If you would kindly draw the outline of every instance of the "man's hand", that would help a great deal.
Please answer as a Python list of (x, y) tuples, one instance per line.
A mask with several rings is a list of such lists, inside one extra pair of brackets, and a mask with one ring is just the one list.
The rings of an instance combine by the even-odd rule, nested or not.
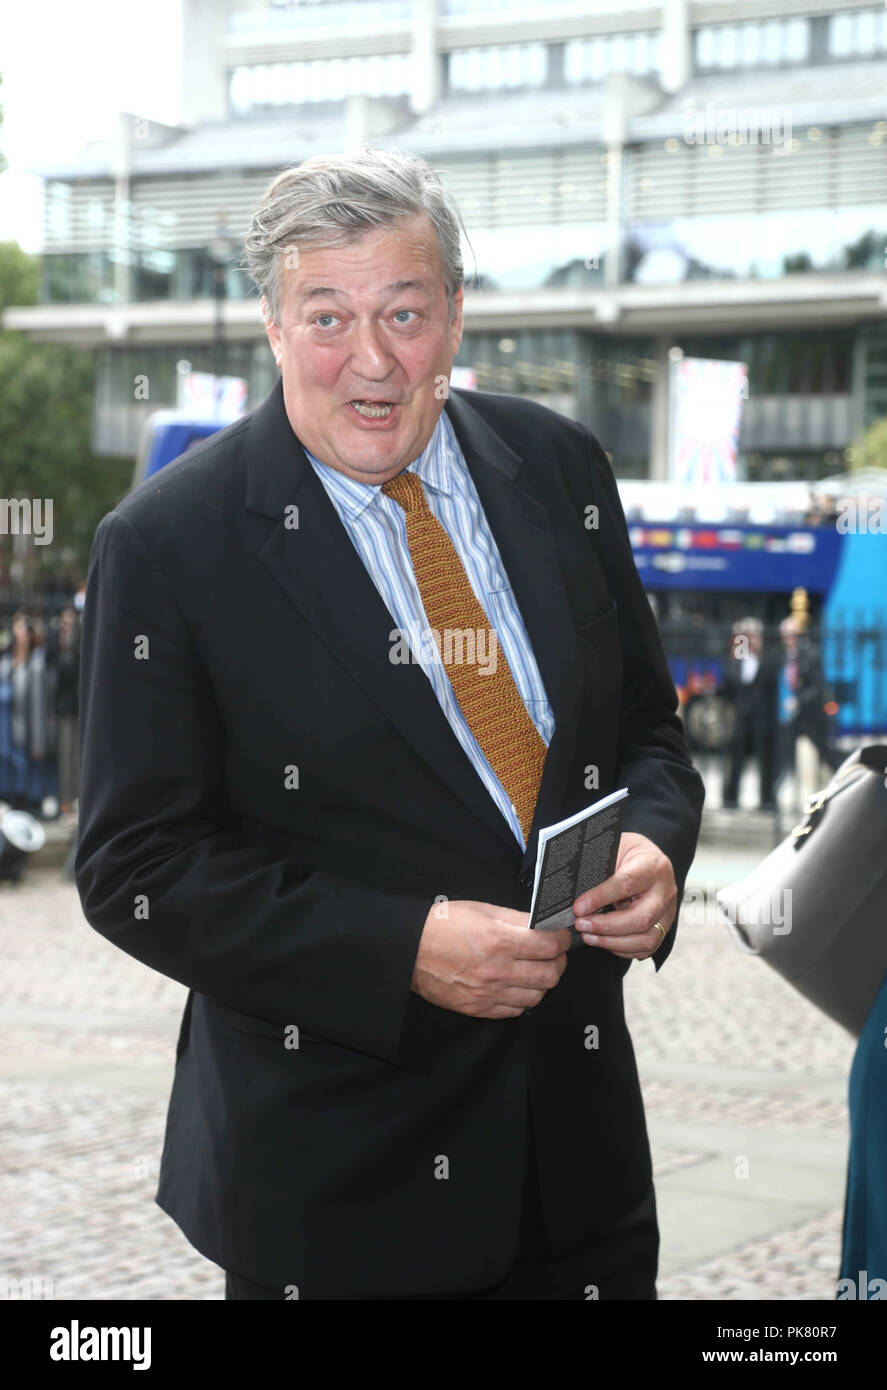
[(421, 937), (412, 980), (412, 990), (434, 1005), (474, 1017), (494, 1019), (514, 1018), (539, 1004), (546, 992), (557, 984), (566, 966), (570, 935), (567, 930), (553, 932), (528, 930), (529, 914), (479, 901), (457, 900), (435, 905), (428, 914)]
[[(621, 836), (615, 872), (609, 879), (578, 897), (573, 905), (576, 928), (586, 944), (603, 947), (622, 959), (643, 959), (654, 953), (662, 943), (676, 916), (678, 896), (671, 860), (651, 841), (640, 834), (628, 832)], [(609, 904), (615, 904), (614, 911), (601, 913), (601, 909)], [(661, 932), (653, 924), (658, 922)]]

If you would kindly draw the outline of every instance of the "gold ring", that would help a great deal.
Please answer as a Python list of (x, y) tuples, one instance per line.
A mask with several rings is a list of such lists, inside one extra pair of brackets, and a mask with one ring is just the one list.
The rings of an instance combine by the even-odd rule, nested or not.
[(661, 940), (660, 945), (665, 941), (666, 932), (658, 921), (653, 924), (651, 928), (659, 931), (661, 936)]

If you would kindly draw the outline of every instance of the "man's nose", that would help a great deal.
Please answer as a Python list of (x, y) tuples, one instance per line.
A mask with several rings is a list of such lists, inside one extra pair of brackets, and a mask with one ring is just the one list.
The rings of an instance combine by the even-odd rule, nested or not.
[(378, 325), (373, 322), (362, 323), (358, 322), (352, 331), (350, 365), (354, 375), (368, 381), (381, 382), (387, 378), (394, 364), (394, 358), (384, 342)]

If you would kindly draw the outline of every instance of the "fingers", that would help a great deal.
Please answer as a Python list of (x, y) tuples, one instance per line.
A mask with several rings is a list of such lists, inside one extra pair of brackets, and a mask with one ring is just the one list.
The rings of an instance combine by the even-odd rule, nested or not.
[(670, 860), (653, 841), (635, 832), (624, 832), (620, 839), (615, 872), (610, 878), (579, 896), (574, 903), (574, 912), (577, 917), (590, 917), (606, 906), (620, 903), (626, 899), (637, 899), (651, 891), (659, 891), (664, 901), (676, 892), (673, 866)]
[[(504, 951), (487, 961), (479, 973), (480, 990), (487, 1001), (483, 1008), (483, 1015), (489, 1017), (512, 1017), (538, 1006), (548, 991), (557, 985), (566, 967), (571, 936), (570, 931), (549, 932), (529, 931), (522, 929), (519, 934), (523, 942), (530, 938), (530, 955), (518, 955), (511, 950), (517, 944), (509, 940)], [(512, 1012), (499, 1012), (503, 1008)]]
[(562, 956), (570, 949), (571, 935), (569, 929), (551, 931), (534, 929), (523, 933), (515, 943), (516, 949), (515, 953), (520, 959), (533, 960), (547, 960)]
[(652, 873), (641, 874), (636, 867), (633, 871), (623, 870), (618, 871), (600, 884), (584, 893), (574, 902), (573, 907), (577, 916), (587, 917), (607, 906), (625, 900), (632, 899), (649, 890)]
[(495, 1018), (515, 1017), (536, 1006), (559, 981), (566, 965), (572, 934), (567, 928), (556, 932), (528, 931), (529, 915), (511, 908), (454, 899), (446, 916), (439, 917), (430, 909), (421, 937), (411, 986), (431, 1003), (476, 1017)]
[(556, 986), (567, 964), (567, 955), (564, 953), (553, 959), (541, 961), (513, 960), (508, 963), (507, 969), (495, 983), (501, 983), (505, 988), (529, 989), (545, 991)]
[(580, 932), (598, 935), (608, 938), (643, 934), (651, 928), (653, 922), (657, 921), (666, 929), (667, 921), (663, 914), (667, 914), (668, 906), (661, 894), (651, 892), (643, 894), (625, 905), (606, 913), (586, 915), (576, 919), (576, 927)]
[(636, 903), (622, 910), (604, 914), (599, 917), (577, 920), (577, 928), (585, 944), (604, 948), (620, 958), (642, 959), (654, 954), (663, 943), (675, 916), (675, 899), (655, 912), (655, 897), (652, 906), (639, 907)]
[(588, 936), (583, 934), (583, 940), (587, 945), (606, 949), (609, 953), (621, 959), (643, 959), (653, 955), (662, 943), (663, 939), (658, 931), (652, 928), (647, 932), (609, 939), (592, 935)]

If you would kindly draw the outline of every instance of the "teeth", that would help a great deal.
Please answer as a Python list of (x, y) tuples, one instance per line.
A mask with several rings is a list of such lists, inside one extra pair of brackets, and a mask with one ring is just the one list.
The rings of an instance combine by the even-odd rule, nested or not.
[(390, 414), (393, 404), (374, 403), (362, 401), (352, 401), (351, 404), (356, 411), (366, 418), (383, 418)]

